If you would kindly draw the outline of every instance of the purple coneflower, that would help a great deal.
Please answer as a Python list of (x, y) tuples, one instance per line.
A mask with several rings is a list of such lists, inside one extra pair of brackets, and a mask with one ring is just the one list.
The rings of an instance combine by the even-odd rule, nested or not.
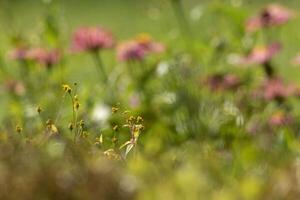
[(72, 50), (76, 52), (85, 51), (90, 52), (92, 56), (99, 71), (99, 75), (101, 76), (101, 80), (105, 83), (107, 82), (108, 78), (105, 68), (100, 55), (99, 54), (100, 51), (104, 49), (109, 49), (114, 47), (114, 39), (111, 33), (108, 31), (102, 28), (98, 27), (81, 27), (75, 31), (73, 35), (72, 46)]
[(160, 43), (153, 41), (151, 37), (146, 34), (141, 34), (143, 35), (139, 35), (136, 39), (121, 43), (118, 47), (117, 50), (117, 56), (118, 60), (123, 61), (142, 60), (148, 55), (152, 53), (162, 53), (165, 49), (164, 45)]
[(114, 40), (112, 34), (108, 31), (102, 28), (96, 27), (82, 27), (78, 29), (77, 29), (73, 35), (72, 45), (72, 49), (75, 51), (98, 51), (104, 49), (112, 48), (114, 45)]
[(27, 58), (36, 62), (42, 65), (48, 67), (46, 68), (51, 68), (51, 67), (59, 62), (60, 58), (60, 53), (57, 49), (53, 50), (48, 50), (41, 48), (34, 48), (27, 51)]
[(280, 51), (281, 47), (282, 46), (278, 43), (273, 43), (267, 46), (259, 46), (252, 49), (252, 50), (246, 57), (242, 58), (242, 64), (264, 64), (268, 62), (270, 62), (274, 55), (275, 55)]
[(290, 10), (280, 5), (276, 4), (270, 4), (261, 11), (258, 15), (254, 16), (247, 20), (246, 25), (246, 30), (249, 32), (254, 32), (262, 28), (266, 28), (267, 27), (280, 25), (284, 24), (290, 20), (294, 15), (294, 13)]
[(265, 81), (261, 89), (262, 89), (261, 93), (265, 100), (275, 100), (281, 102), (288, 97), (295, 95), (296, 87), (292, 84), (285, 84), (282, 79), (278, 78), (273, 78)]

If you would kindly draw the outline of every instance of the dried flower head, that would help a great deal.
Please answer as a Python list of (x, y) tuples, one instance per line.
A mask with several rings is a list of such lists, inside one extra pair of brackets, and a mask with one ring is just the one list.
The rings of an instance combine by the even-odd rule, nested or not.
[(63, 84), (62, 86), (63, 90), (67, 93), (71, 93), (72, 92), (72, 88), (68, 85), (67, 84)]
[(112, 48), (114, 45), (114, 40), (112, 34), (106, 30), (102, 28), (98, 27), (81, 27), (74, 32), (73, 36), (72, 45), (72, 49), (75, 51), (96, 51), (104, 49)]
[(246, 30), (249, 32), (253, 32), (258, 30), (262, 28), (267, 28), (271, 26), (276, 26), (284, 24), (290, 20), (294, 15), (294, 13), (290, 10), (280, 5), (276, 4), (270, 4), (261, 11), (258, 15), (254, 16), (247, 20), (246, 25)]

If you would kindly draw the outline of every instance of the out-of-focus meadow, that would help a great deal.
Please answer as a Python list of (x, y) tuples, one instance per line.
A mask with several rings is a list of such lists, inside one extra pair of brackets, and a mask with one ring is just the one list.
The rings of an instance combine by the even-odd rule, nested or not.
[(244, 200), (273, 199), (296, 200), (300, 198), (300, 80), (300, 22), (300, 1), (237, 0), (29, 0), (0, 0), (0, 106), (0, 199), (183, 199)]

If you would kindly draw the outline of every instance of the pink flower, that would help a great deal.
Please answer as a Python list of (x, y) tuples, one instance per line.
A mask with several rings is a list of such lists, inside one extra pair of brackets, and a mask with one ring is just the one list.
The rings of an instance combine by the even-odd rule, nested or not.
[(146, 55), (146, 50), (140, 44), (135, 41), (127, 41), (129, 42), (124, 42), (117, 47), (117, 56), (118, 60), (122, 61), (137, 60), (143, 60)]
[(135, 40), (131, 40), (126, 42), (121, 43), (117, 48), (117, 56), (118, 60), (122, 61), (137, 60), (142, 60), (148, 55), (154, 53), (162, 53), (165, 49), (164, 45), (160, 43), (154, 42), (151, 37), (145, 34), (138, 36)]
[(269, 118), (268, 123), (270, 127), (277, 126), (275, 127), (279, 126), (282, 126), (287, 125), (291, 123), (292, 123), (293, 119), (293, 117), (291, 115), (283, 113), (285, 112), (277, 112), (275, 113)]
[(163, 44), (156, 42), (154, 42), (150, 36), (146, 34), (139, 34), (136, 39), (137, 43), (143, 47), (147, 52), (152, 53), (161, 53), (165, 51), (165, 46)]
[(250, 18), (246, 23), (246, 30), (249, 32), (254, 32), (260, 29), (260, 28), (264, 28), (272, 26), (281, 25), (289, 21), (294, 15), (294, 13), (280, 5), (276, 4), (271, 4), (266, 7), (257, 15)]
[(208, 76), (205, 82), (210, 88), (210, 89), (214, 91), (221, 90), (232, 90), (238, 88), (241, 84), (241, 80), (236, 75), (232, 74), (216, 74), (214, 75)]
[(273, 79), (269, 79), (263, 84), (261, 89), (262, 89), (261, 93), (265, 100), (278, 100), (280, 101), (288, 97), (295, 95), (296, 91), (296, 87), (292, 84), (286, 84), (279, 78), (271, 78)]
[(282, 46), (278, 43), (272, 43), (271, 45), (265, 46), (256, 47), (245, 57), (241, 59), (241, 64), (263, 64), (269, 62), (273, 57), (275, 55), (280, 51), (281, 47)]
[(82, 27), (75, 31), (73, 35), (72, 48), (74, 51), (96, 51), (104, 49), (112, 48), (114, 45), (114, 41), (113, 37), (111, 33), (102, 28), (96, 27)]
[(60, 58), (60, 52), (57, 50), (48, 50), (41, 48), (35, 48), (27, 51), (27, 58), (47, 67), (51, 67), (59, 62)]

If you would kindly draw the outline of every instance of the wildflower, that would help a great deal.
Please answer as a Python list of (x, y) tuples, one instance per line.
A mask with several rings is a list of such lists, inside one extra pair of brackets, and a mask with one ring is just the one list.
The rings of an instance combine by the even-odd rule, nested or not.
[(40, 64), (47, 67), (49, 69), (54, 65), (58, 63), (60, 59), (60, 53), (57, 49), (53, 50), (49, 50), (41, 48), (32, 48), (34, 49), (29, 49), (27, 52), (27, 58)]
[(262, 87), (262, 96), (263, 96), (265, 100), (273, 100), (282, 101), (282, 100), (295, 94), (295, 86), (291, 84), (286, 84), (279, 78), (273, 78), (264, 82), (263, 86)]
[(17, 125), (16, 128), (16, 132), (20, 134), (21, 132), (22, 134), (23, 128), (19, 125)]
[(207, 77), (207, 78), (205, 81), (205, 82), (210, 88), (210, 89), (214, 91), (219, 90), (230, 90), (238, 88), (241, 84), (241, 80), (236, 75), (232, 74), (217, 74)]
[(246, 30), (249, 32), (254, 32), (262, 28), (267, 28), (272, 26), (276, 26), (284, 24), (290, 20), (294, 15), (294, 13), (286, 8), (280, 5), (276, 4), (270, 4), (261, 11), (258, 15), (254, 16), (247, 20), (246, 25)]
[(69, 123), (68, 128), (71, 132), (74, 128), (74, 127), (73, 123)]
[(121, 43), (117, 48), (117, 56), (118, 60), (123, 61), (138, 60), (142, 60), (148, 55), (154, 53), (160, 53), (164, 51), (165, 47), (160, 43), (154, 42), (151, 37), (145, 34), (141, 34), (143, 35), (139, 35), (136, 39)]
[(282, 126), (287, 125), (291, 123), (292, 123), (293, 119), (294, 118), (290, 115), (280, 111), (275, 113), (269, 118), (268, 123), (270, 127), (278, 126)]
[(152, 38), (147, 34), (141, 34), (136, 37), (136, 39), (137, 43), (144, 48), (147, 52), (152, 53), (162, 53), (165, 49), (164, 45), (160, 43), (156, 42), (154, 42)]
[(96, 27), (82, 27), (78, 29), (77, 29), (73, 35), (72, 48), (75, 51), (96, 51), (104, 49), (112, 48), (114, 45), (114, 41), (113, 37), (111, 33), (102, 28)]
[(241, 63), (244, 64), (264, 64), (270, 61), (273, 57), (275, 55), (280, 51), (281, 47), (282, 46), (278, 43), (273, 43), (267, 46), (261, 46), (253, 48), (251, 52), (245, 57), (241, 59)]
[(112, 113), (117, 113), (119, 109), (120, 108), (114, 107), (112, 107)]
[(122, 61), (137, 60), (143, 60), (146, 55), (146, 51), (140, 44), (135, 41), (127, 41), (129, 42), (124, 42), (117, 47), (117, 54), (118, 60)]
[(68, 85), (67, 84), (63, 84), (62, 86), (63, 90), (67, 93), (71, 93), (72, 92), (72, 88)]
[(39, 105), (36, 109), (36, 111), (40, 114), (42, 111), (42, 109)]

